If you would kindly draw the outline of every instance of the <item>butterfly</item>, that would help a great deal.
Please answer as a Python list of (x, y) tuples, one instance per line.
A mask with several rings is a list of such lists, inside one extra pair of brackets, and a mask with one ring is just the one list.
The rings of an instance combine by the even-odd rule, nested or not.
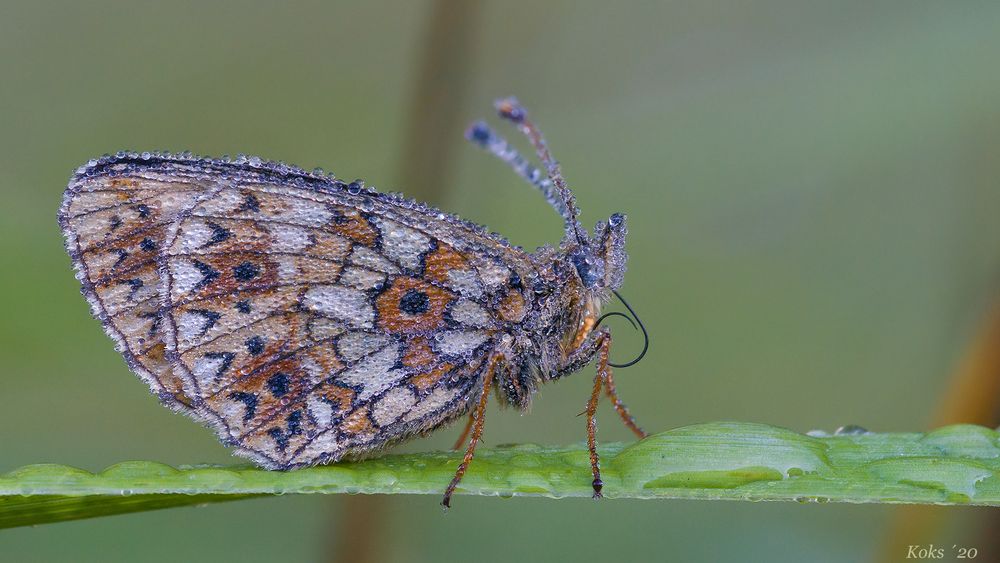
[(503, 160), (543, 194), (565, 221), (565, 235), (558, 248), (545, 246), (530, 254), (482, 227), (417, 202), (323, 174), (251, 157), (219, 159), (161, 153), (120, 153), (94, 160), (79, 168), (68, 185), (58, 217), (84, 296), (129, 366), (165, 405), (212, 428), (223, 443), (266, 469), (285, 470), (375, 455), (388, 447), (469, 415), (459, 445), (469, 438), (466, 453), (443, 497), (445, 507), (471, 462), (482, 434), (488, 397), (493, 391), (501, 403), (526, 410), (539, 384), (571, 374), (597, 358), (597, 374), (586, 410), (594, 495), (602, 495), (594, 413), (603, 388), (624, 421), (638, 436), (645, 436), (617, 396), (609, 358), (611, 330), (599, 326), (601, 307), (622, 284), (625, 267), (626, 217), (616, 213), (589, 233), (579, 223), (576, 203), (540, 133), (514, 98), (497, 101), (498, 113), (528, 137), (548, 173), (544, 175), (482, 121), (471, 126), (466, 137)]

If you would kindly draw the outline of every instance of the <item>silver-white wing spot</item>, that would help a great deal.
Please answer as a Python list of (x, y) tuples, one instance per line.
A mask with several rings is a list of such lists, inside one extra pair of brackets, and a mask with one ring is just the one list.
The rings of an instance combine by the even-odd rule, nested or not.
[(481, 307), (478, 303), (467, 299), (460, 299), (451, 306), (451, 318), (456, 322), (473, 327), (483, 328), (491, 325), (491, 319), (486, 310)]
[(384, 347), (389, 344), (390, 340), (387, 336), (379, 334), (373, 334), (365, 332), (351, 332), (341, 337), (337, 342), (337, 351), (343, 359), (349, 362), (354, 362)]
[(185, 311), (179, 315), (177, 322), (177, 340), (185, 344), (179, 348), (185, 349), (189, 348), (192, 341), (206, 334), (207, 330), (211, 328), (212, 318), (200, 312), (193, 312)]
[(370, 290), (380, 286), (386, 281), (386, 274), (348, 265), (343, 271), (339, 280), (340, 284), (363, 290)]
[(203, 355), (196, 361), (192, 371), (196, 379), (199, 386), (203, 388), (211, 386), (214, 382), (221, 374), (232, 360), (232, 355), (222, 354)]
[(372, 416), (375, 422), (380, 426), (386, 426), (398, 420), (401, 416), (412, 408), (417, 403), (417, 399), (411, 391), (405, 387), (398, 387), (389, 391), (376, 403), (372, 412)]
[(169, 264), (171, 280), (171, 293), (170, 298), (175, 301), (190, 293), (206, 280), (206, 274), (203, 270), (198, 268), (192, 261), (182, 259), (180, 260), (171, 260)]
[(391, 274), (399, 274), (399, 269), (383, 256), (367, 247), (360, 245), (355, 245), (347, 260), (348, 263), (354, 264), (368, 269)]
[(327, 317), (315, 316), (308, 321), (307, 328), (308, 335), (311, 340), (316, 341), (324, 340), (333, 338), (345, 332), (344, 324), (339, 321)]
[(482, 285), (481, 285), (475, 272), (468, 270), (452, 270), (447, 273), (449, 285), (459, 292), (461, 295), (475, 299), (481, 298), (484, 292)]
[(198, 205), (192, 212), (193, 215), (200, 216), (226, 216), (237, 210), (243, 202), (244, 196), (236, 190), (222, 190)]
[[(297, 197), (282, 197), (281, 202), (281, 207), (268, 209), (270, 216), (276, 219), (300, 225), (315, 227), (322, 227), (328, 224), (333, 217), (333, 213), (323, 202)], [(265, 187), (262, 191), (269, 193), (276, 193), (274, 189)]]
[(322, 285), (309, 288), (306, 292), (304, 298), (304, 306), (310, 310), (329, 317), (343, 321), (349, 326), (363, 328), (372, 328), (374, 321), (374, 310), (366, 295), (362, 292), (354, 289), (330, 285)]
[(435, 336), (435, 340), (437, 344), (438, 351), (445, 355), (466, 359), (470, 356), (472, 352), (488, 340), (489, 336), (486, 332), (482, 331), (451, 330), (442, 332)]
[(307, 408), (311, 417), (316, 421), (316, 427), (322, 431), (328, 428), (333, 419), (333, 406), (329, 403), (321, 399), (317, 396), (310, 396), (307, 400)]
[(375, 218), (382, 234), (382, 249), (385, 254), (404, 267), (411, 270), (419, 269), (421, 262), (421, 256), (430, 250), (431, 239), (426, 235), (396, 222), (380, 218)]
[(368, 357), (353, 367), (343, 372), (336, 377), (337, 382), (353, 387), (361, 389), (357, 397), (358, 401), (365, 402), (373, 396), (391, 387), (406, 376), (406, 371), (395, 367), (399, 358), (401, 344), (393, 342), (378, 352)]
[(439, 386), (429, 395), (421, 399), (402, 419), (406, 422), (412, 421), (435, 412), (444, 407), (459, 394), (460, 389), (456, 388), (448, 388)]
[(192, 253), (203, 247), (208, 246), (212, 240), (214, 231), (207, 221), (199, 220), (189, 220), (183, 222), (179, 229), (179, 235), (171, 251), (174, 253)]
[(503, 265), (491, 262), (479, 266), (479, 274), (483, 282), (489, 290), (495, 290), (507, 284), (510, 276), (510, 270)]
[(273, 236), (273, 245), (271, 249), (272, 252), (287, 253), (297, 253), (303, 251), (312, 244), (314, 239), (310, 235), (310, 231), (304, 228), (295, 226), (280, 224), (275, 224), (269, 228)]

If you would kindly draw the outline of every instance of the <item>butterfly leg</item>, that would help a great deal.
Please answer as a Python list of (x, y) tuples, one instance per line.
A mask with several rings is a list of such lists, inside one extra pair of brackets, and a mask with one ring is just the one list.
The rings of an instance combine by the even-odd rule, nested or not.
[(646, 437), (647, 433), (638, 426), (633, 417), (617, 395), (612, 370), (609, 362), (610, 348), (612, 340), (610, 332), (605, 331), (599, 336), (597, 373), (595, 377), (591, 396), (586, 408), (588, 443), (593, 480), (594, 498), (602, 498), (603, 482), (600, 477), (599, 458), (596, 448), (596, 412), (601, 391), (603, 387), (625, 425), (640, 438)]
[(475, 418), (471, 413), (467, 420), (465, 427), (453, 446), (451, 450), (457, 450), (461, 448), (469, 434), (470, 430), (472, 429)]
[(607, 395), (612, 401), (615, 409), (627, 427), (640, 438), (644, 438), (649, 435), (638, 425), (626, 406), (620, 399), (617, 394), (614, 379), (613, 372), (608, 362), (609, 353), (611, 341), (611, 337), (609, 333), (602, 343), (598, 366), (599, 374), (602, 370), (604, 374), (604, 384)]
[(486, 367), (482, 390), (477, 404), (472, 414), (474, 421), (470, 440), (465, 455), (452, 480), (446, 489), (442, 503), (446, 508), (450, 507), (451, 496), (466, 472), (474, 456), (474, 452), (477, 446), (483, 431), (486, 407), (494, 376), (497, 366), (503, 355), (499, 353), (493, 353), (490, 358)]
[[(594, 492), (593, 498), (602, 498), (602, 494), (603, 482), (600, 475), (599, 458), (596, 447), (596, 414), (598, 402), (603, 384), (603, 375), (600, 366), (594, 380), (594, 384), (591, 396), (587, 404), (586, 412), (587, 416), (587, 433), (588, 447), (592, 472), (594, 478), (592, 484)], [(602, 346), (600, 352), (606, 356), (607, 353), (606, 348)]]

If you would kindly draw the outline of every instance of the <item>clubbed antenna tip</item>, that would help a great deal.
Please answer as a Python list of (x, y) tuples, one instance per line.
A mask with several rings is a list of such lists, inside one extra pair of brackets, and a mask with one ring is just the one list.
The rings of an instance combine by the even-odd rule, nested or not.
[(494, 135), (489, 126), (484, 121), (477, 121), (468, 128), (465, 133), (465, 138), (470, 141), (481, 147), (486, 148)]
[(557, 162), (552, 156), (540, 131), (527, 117), (527, 112), (514, 96), (496, 100), (494, 105), (500, 117), (514, 124), (519, 131), (526, 136), (531, 143), (547, 175), (546, 179), (505, 140), (494, 132), (483, 122), (476, 122), (466, 132), (466, 138), (489, 151), (512, 167), (519, 175), (541, 191), (547, 200), (564, 219), (567, 235), (582, 244), (587, 244), (588, 237), (577, 218), (578, 212), (573, 195), (566, 185)]
[(526, 110), (520, 104), (516, 98), (513, 96), (497, 100), (494, 105), (498, 112), (499, 116), (503, 118), (519, 124), (523, 122), (527, 115)]

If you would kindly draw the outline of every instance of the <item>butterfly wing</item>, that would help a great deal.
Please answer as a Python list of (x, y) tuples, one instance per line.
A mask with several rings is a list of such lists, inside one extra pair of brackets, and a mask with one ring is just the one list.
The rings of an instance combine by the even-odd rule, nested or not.
[(167, 228), (179, 213), (192, 205), (201, 194), (203, 187), (189, 178), (150, 175), (140, 179), (118, 175), (114, 164), (109, 163), (103, 174), (89, 175), (84, 167), (66, 191), (59, 218), (83, 293), (91, 305), (92, 313), (100, 320), (131, 368), (168, 404), (181, 411), (190, 412), (191, 399), (183, 394), (181, 381), (173, 375), (170, 364), (166, 361), (159, 302), (159, 277), (157, 259)]
[[(466, 412), (482, 376), (483, 360), (501, 338), (498, 308), (508, 309), (514, 279), (531, 274), (527, 255), (477, 227), (409, 201), (277, 165), (251, 166), (188, 159), (162, 158), (141, 161), (122, 159), (88, 171), (83, 186), (129, 181), (150, 192), (182, 191), (187, 194), (158, 233), (155, 271), (160, 284), (147, 299), (159, 300), (162, 363), (171, 375), (170, 387), (190, 404), (189, 413), (212, 426), (224, 442), (268, 468), (289, 468), (360, 455), (433, 428)], [(127, 343), (133, 327), (119, 323), (108, 328), (121, 331)], [(80, 269), (90, 269), (90, 254), (80, 254)], [(105, 294), (97, 292), (95, 300), (104, 305)]]

